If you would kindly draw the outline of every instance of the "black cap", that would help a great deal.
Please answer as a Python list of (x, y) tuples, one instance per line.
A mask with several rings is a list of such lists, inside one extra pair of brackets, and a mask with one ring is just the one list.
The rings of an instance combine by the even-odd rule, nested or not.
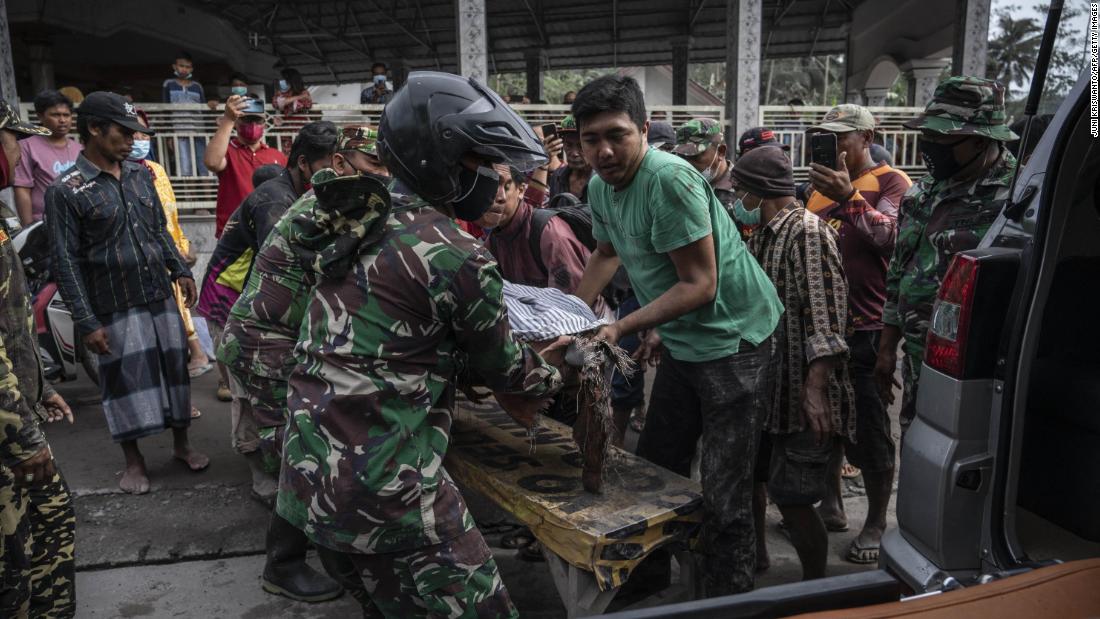
[(785, 151), (790, 151), (790, 145), (780, 143), (775, 137), (773, 131), (764, 127), (755, 127), (745, 131), (740, 137), (738, 141), (738, 154), (741, 155), (754, 148), (767, 145), (776, 146)]
[(670, 123), (662, 121), (651, 121), (647, 137), (648, 145), (658, 148), (665, 144), (672, 145), (676, 143), (675, 131)]
[(783, 151), (773, 146), (762, 148), (755, 148), (738, 158), (731, 173), (731, 179), (735, 188), (743, 190), (763, 198), (795, 196), (795, 188), (791, 161)]
[(118, 94), (105, 91), (97, 91), (86, 96), (77, 109), (78, 115), (85, 115), (99, 117), (113, 122), (127, 129), (155, 136), (155, 131), (140, 124), (136, 107)]

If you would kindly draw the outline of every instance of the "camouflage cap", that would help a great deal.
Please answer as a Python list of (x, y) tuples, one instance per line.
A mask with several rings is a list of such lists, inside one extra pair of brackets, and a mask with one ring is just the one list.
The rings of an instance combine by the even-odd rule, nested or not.
[(685, 157), (694, 157), (704, 152), (713, 144), (722, 144), (724, 139), (719, 121), (708, 118), (691, 119), (676, 130), (676, 145), (672, 152)]
[(352, 150), (356, 150), (372, 156), (378, 156), (376, 146), (378, 135), (376, 130), (367, 125), (352, 125), (343, 127), (336, 151)]
[(36, 135), (47, 136), (51, 134), (51, 131), (45, 127), (32, 124), (22, 120), (17, 109), (11, 104), (4, 99), (0, 98), (0, 129), (6, 129), (18, 132), (27, 135)]
[(570, 114), (563, 118), (560, 123), (559, 133), (567, 133), (571, 132), (575, 133), (579, 131), (574, 117)]
[(820, 123), (810, 128), (810, 131), (825, 131), (837, 133), (866, 130), (875, 130), (875, 121), (873, 116), (867, 108), (856, 104), (841, 104), (834, 107), (828, 111)]
[(1000, 141), (1011, 141), (1019, 138), (1005, 123), (1006, 117), (1004, 100), (1005, 88), (997, 81), (970, 76), (951, 76), (937, 86), (933, 98), (927, 105), (923, 114), (904, 123), (907, 128), (924, 130), (946, 135), (977, 135)]

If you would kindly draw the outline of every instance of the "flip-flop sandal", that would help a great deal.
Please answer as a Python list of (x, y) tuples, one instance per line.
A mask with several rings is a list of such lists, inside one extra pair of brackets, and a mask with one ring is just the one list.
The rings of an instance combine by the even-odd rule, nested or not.
[(845, 461), (842, 467), (841, 474), (843, 478), (848, 479), (854, 479), (861, 476), (861, 470)]
[(202, 376), (211, 371), (212, 371), (213, 367), (212, 363), (207, 363), (207, 364), (193, 368), (189, 368), (188, 370), (190, 378), (197, 378)]
[(545, 558), (542, 552), (541, 544), (536, 540), (527, 546), (520, 549), (517, 554), (518, 558), (524, 561), (531, 562), (545, 562)]
[(528, 528), (524, 528), (517, 531), (502, 536), (499, 546), (506, 549), (523, 549), (535, 543), (536, 539)]
[(853, 539), (849, 547), (846, 560), (852, 563), (864, 565), (877, 563), (879, 558), (880, 546), (862, 546), (858, 544), (857, 539)]
[(190, 418), (193, 419), (197, 419), (202, 417), (202, 412), (198, 409), (194, 407), (191, 408)]

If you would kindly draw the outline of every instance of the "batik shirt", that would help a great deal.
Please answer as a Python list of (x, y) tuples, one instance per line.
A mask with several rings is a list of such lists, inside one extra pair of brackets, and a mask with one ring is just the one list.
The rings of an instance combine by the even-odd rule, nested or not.
[(962, 182), (948, 180), (938, 181), (929, 175), (920, 179), (903, 198), (900, 210), (898, 236), (886, 277), (887, 294), (883, 312), (884, 324), (900, 327), (904, 338), (904, 350), (911, 358), (912, 367), (917, 370), (923, 360), (925, 339), (936, 294), (953, 256), (957, 253), (977, 247), (1008, 199), (1016, 159), (1003, 147), (1001, 158), (979, 179)]
[[(449, 444), (459, 359), (492, 390), (537, 397), (550, 396), (560, 387), (560, 375), (530, 348), (518, 342), (509, 329), (499, 270), (483, 246), (434, 209), (402, 204), (396, 197), (381, 240), (363, 251), (352, 247), (329, 258), (353, 257), (344, 274), (331, 268), (314, 288), (296, 350), (298, 365), (289, 377), (288, 419), (277, 512), (304, 532), (316, 543), (342, 552), (385, 553), (414, 549), (452, 539), (474, 527), (462, 496), (442, 466)], [(323, 265), (315, 261), (313, 272), (323, 273)]]
[[(0, 465), (12, 467), (32, 456), (47, 443), (40, 430), (34, 413), (40, 402), (54, 393), (48, 382), (44, 380), (35, 330), (34, 319), (22, 266), (6, 225), (0, 220)], [(0, 505), (0, 520), (6, 524), (10, 515)], [(0, 483), (8, 476), (2, 475)]]
[(63, 298), (71, 309), (78, 336), (93, 332), (102, 326), (97, 316), (163, 300), (173, 295), (171, 282), (192, 275), (183, 262), (167, 229), (167, 222), (149, 170), (140, 163), (123, 160), (119, 179), (100, 169), (81, 154), (73, 168), (53, 182), (46, 194), (46, 219), (53, 249), (51, 266)]
[(824, 357), (840, 357), (841, 361), (830, 374), (828, 384), (828, 402), (834, 430), (837, 435), (853, 438), (855, 429), (854, 396), (847, 369), (848, 293), (835, 232), (825, 221), (803, 208), (789, 208), (777, 214), (766, 224), (758, 227), (749, 242), (750, 249), (772, 281), (786, 310), (778, 331), (783, 334), (783, 346), (778, 357), (778, 380), (765, 428), (771, 433), (790, 433), (805, 430), (802, 402), (803, 387), (810, 363)]

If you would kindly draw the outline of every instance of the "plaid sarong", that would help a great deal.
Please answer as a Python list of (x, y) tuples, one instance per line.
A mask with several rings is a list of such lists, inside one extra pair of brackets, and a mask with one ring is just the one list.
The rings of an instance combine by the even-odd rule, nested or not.
[(99, 357), (99, 370), (104, 410), (112, 437), (117, 442), (137, 439), (159, 433), (168, 427), (187, 427), (190, 423), (190, 386), (187, 368), (188, 350), (183, 323), (174, 298), (169, 298), (98, 317), (106, 329), (110, 353)]

